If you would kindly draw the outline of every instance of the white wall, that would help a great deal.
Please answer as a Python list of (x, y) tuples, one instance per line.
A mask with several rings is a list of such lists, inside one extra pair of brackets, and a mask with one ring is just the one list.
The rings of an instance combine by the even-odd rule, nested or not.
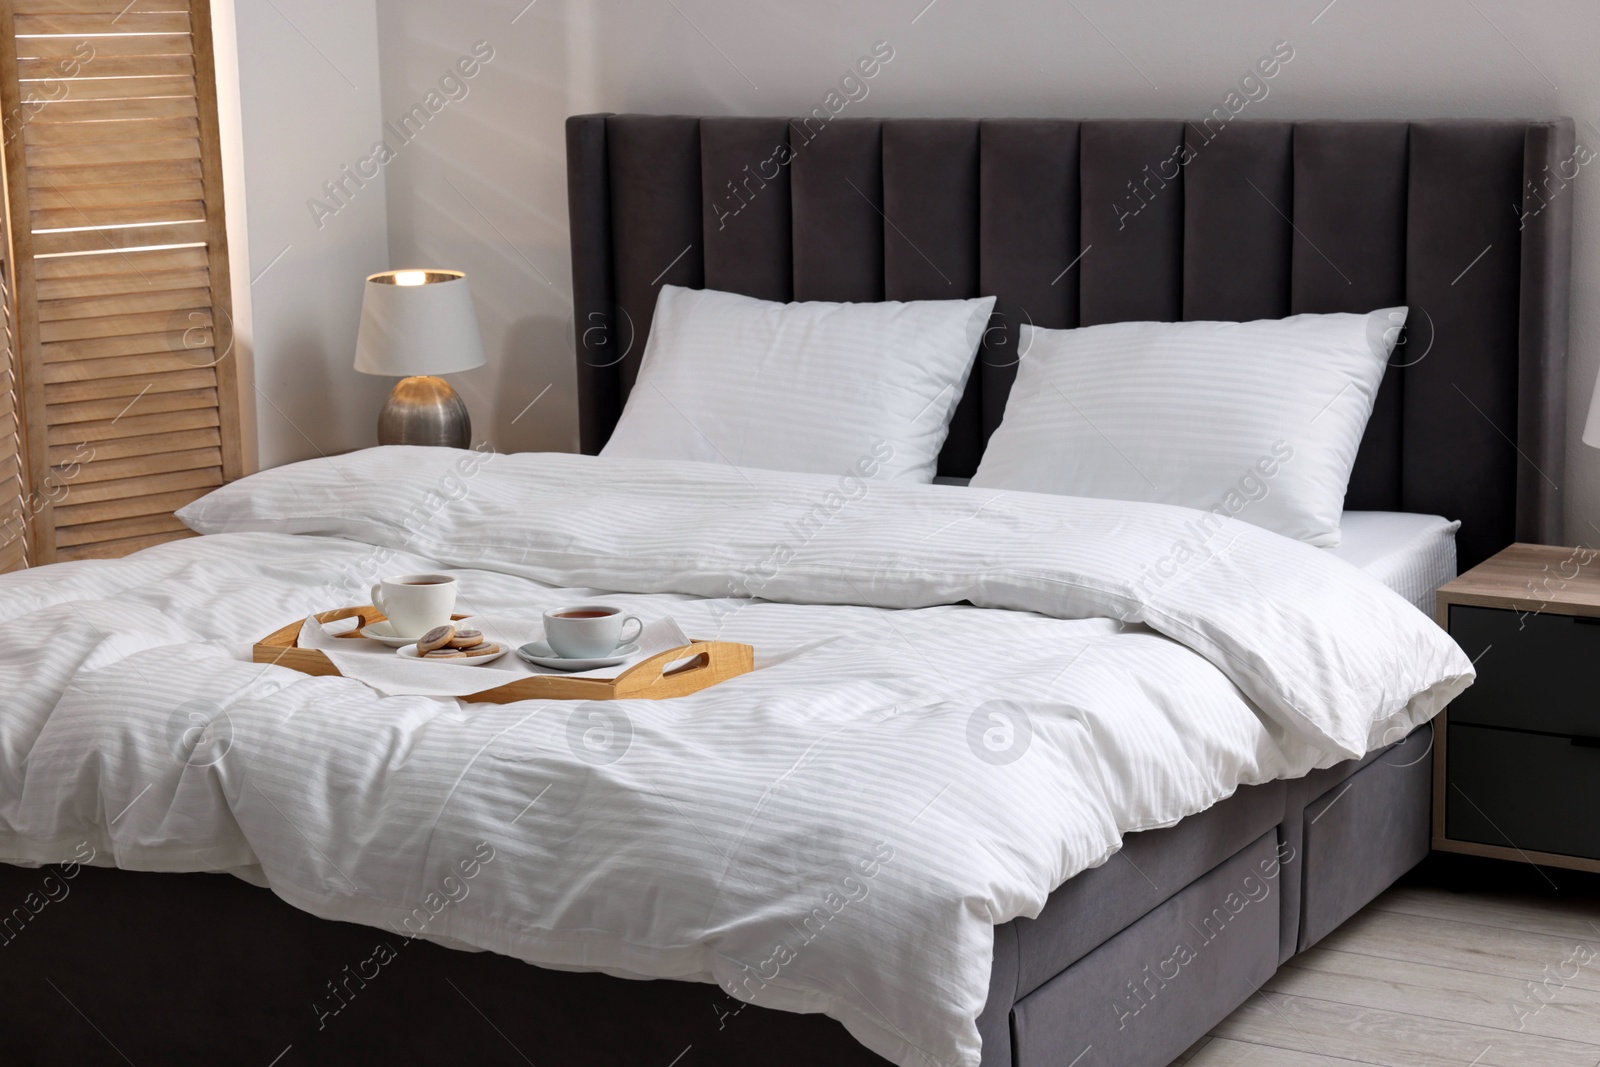
[[(388, 169), (388, 234), (395, 261), (457, 266), (472, 276), (492, 365), (459, 382), (485, 435), (505, 449), (573, 447), (576, 441), (562, 119), (591, 110), (790, 115), (816, 107), (849, 65), (881, 38), (897, 53), (849, 115), (1188, 117), (1206, 114), (1272, 43), (1287, 38), (1297, 53), (1248, 118), (1367, 118), (1574, 115), (1583, 142), (1600, 150), (1600, 70), (1591, 48), (1600, 35), (1600, 7), (1591, 0), (1334, 0), (1211, 0), (1205, 4), (1103, 0), (933, 0), (606, 0), (535, 0), (383, 0), (377, 12), (385, 115), (401, 112), (477, 39), (488, 41), (497, 54), (463, 101), (450, 105)], [(1590, 297), (1600, 283), (1600, 179), (1586, 175), (1574, 186), (1577, 220), (1567, 487), (1570, 541), (1600, 542), (1600, 454), (1577, 443), (1600, 360), (1600, 305)], [(548, 385), (551, 391), (514, 425), (511, 420)]]
[[(378, 12), (385, 117), (396, 121), (455, 71), (462, 87), (388, 166), (389, 241), (394, 266), (443, 266), (466, 270), (475, 294), (489, 365), (478, 371), (451, 377), (473, 415), (475, 441), (490, 440), (501, 450), (555, 450), (576, 448), (575, 388), (571, 352), (571, 289), (566, 217), (564, 119), (576, 107), (594, 106), (573, 81), (569, 68), (588, 64), (593, 49), (587, 40), (568, 38), (584, 20), (552, 0), (539, 0), (518, 17), (525, 4), (441, 3), (384, 0)], [(461, 77), (455, 65), (475, 52), (491, 57), (469, 78)]]
[(306, 205), (341, 168), (365, 155), (381, 124), (376, 0), (234, 0), (247, 224), (255, 403), (261, 465), (266, 467), (376, 444), (376, 416), (391, 382), (354, 373), (352, 366), (364, 276), (387, 266), (385, 194), (381, 177), (355, 193), (337, 214), (319, 222)]

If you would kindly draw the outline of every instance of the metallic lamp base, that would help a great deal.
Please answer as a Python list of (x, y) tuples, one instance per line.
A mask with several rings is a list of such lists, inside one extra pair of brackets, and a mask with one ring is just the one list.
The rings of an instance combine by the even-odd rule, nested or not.
[(447, 382), (436, 376), (413, 376), (404, 379), (396, 385), (381, 412), (378, 424), (379, 443), (383, 445), (417, 445), (468, 448), (471, 442), (471, 423), (466, 404)]

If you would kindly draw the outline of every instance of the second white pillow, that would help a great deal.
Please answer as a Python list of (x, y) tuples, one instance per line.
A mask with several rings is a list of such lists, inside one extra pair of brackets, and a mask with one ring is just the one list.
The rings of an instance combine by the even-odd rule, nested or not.
[(1317, 546), (1336, 546), (1347, 483), (1385, 367), (1408, 311), (1403, 306), (1362, 314), (1311, 314), (1249, 322), (1116, 323), (1064, 331), (1024, 326), (1019, 346), (1024, 355), (1003, 417), (970, 484), (980, 487), (1177, 504), (1247, 521)]
[(952, 415), (963, 391), (995, 299), (867, 303), (771, 302), (713, 290), (694, 290), (666, 285), (659, 296), (641, 368), (622, 415), (602, 455), (629, 458), (682, 459), (797, 472), (844, 475), (871, 467), (879, 479), (927, 483), (932, 479)]

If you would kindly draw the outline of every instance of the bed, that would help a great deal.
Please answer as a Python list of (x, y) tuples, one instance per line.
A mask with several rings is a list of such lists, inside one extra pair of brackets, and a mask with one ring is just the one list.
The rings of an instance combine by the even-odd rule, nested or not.
[[(1284, 960), (1323, 937), (1427, 853), (1432, 704), (1408, 702), (1357, 744), (1348, 760), (1295, 743), (1282, 722), (1255, 783), (1172, 799), (1192, 813), (1146, 812), (1151, 829), (1071, 838), (1101, 850), (1066, 863), (1076, 874), (991, 924), (960, 921), (972, 951), (952, 955), (982, 1048), (955, 1041), (931, 992), (925, 1017), (905, 1006), (945, 972), (897, 941), (911, 989), (862, 992), (873, 969), (852, 971), (853, 1007), (791, 998), (780, 1012), (736, 971), (645, 982), (578, 970), (650, 973), (595, 946), (533, 968), (527, 942), (495, 943), (463, 917), (494, 896), (464, 897), (421, 939), (382, 929), (337, 880), (378, 878), (384, 855), (469, 860), (430, 838), (385, 837), (357, 787), (312, 810), (284, 791), (266, 805), (193, 749), (160, 793), (139, 792), (153, 753), (121, 720), (166, 724), (232, 668), (224, 655), (173, 652), (198, 636), (246, 638), (239, 605), (303, 614), (342, 554), (380, 552), (466, 571), (497, 610), (554, 583), (654, 599), (702, 625), (740, 554), (671, 583), (603, 556), (581, 514), (587, 486), (606, 499), (635, 499), (733, 549), (771, 543), (754, 519), (818, 489), (804, 478), (746, 481), (720, 467), (696, 474), (696, 493), (739, 504), (740, 521), (675, 508), (670, 483), (646, 463), (604, 472), (582, 457), (495, 457), (469, 512), (419, 544), (404, 522), (445, 461), (378, 450), (255, 482), (237, 513), (194, 516), (215, 534), (112, 564), (76, 564), (6, 581), (7, 621), (64, 618), (34, 678), (17, 674), (18, 714), (47, 682), (72, 690), (42, 759), (28, 765), (26, 796), (5, 798), (8, 833), (39, 810), (104, 838), (6, 844), (13, 860), (82, 863), (61, 871), (0, 867), (0, 900), (39, 902), (6, 929), (2, 1054), (14, 1062), (246, 1062), (877, 1063), (863, 1039), (903, 1062), (1164, 1064), (1252, 994)], [(1016, 581), (932, 592), (867, 561), (853, 593), (799, 567), (763, 592), (870, 632), (829, 662), (807, 651), (756, 672), (908, 670), (881, 613), (945, 650), (997, 693), (1022, 699), (980, 661), (951, 651), (978, 630), (1030, 627), (1031, 640), (1084, 640), (1099, 617), (1115, 647), (1171, 656), (1162, 633), (1217, 621), (1239, 583), (1347, 582), (1418, 649), (1437, 649), (1389, 590), (1422, 604), (1434, 584), (1513, 540), (1558, 540), (1570, 199), (1543, 181), (1572, 155), (1571, 122), (1237, 124), (1215, 138), (1131, 227), (1100, 205), (1187, 135), (1182, 123), (838, 120), (813, 141), (781, 120), (588, 115), (568, 121), (580, 401), (585, 452), (602, 447), (631, 387), (659, 284), (709, 287), (771, 299), (873, 300), (996, 293), (999, 312), (939, 463), (946, 477), (969, 476), (1005, 405), (1008, 331), (1020, 320), (1061, 327), (1120, 320), (1243, 319), (1410, 304), (1431, 327), (1389, 371), (1350, 486), (1344, 554), (1251, 534), (1249, 558), (1158, 619), (1088, 602), (1060, 622), (1034, 585)], [(882, 806), (902, 804), (907, 846), (817, 854), (816, 868), (843, 858), (864, 890), (831, 913), (841, 927), (906, 887), (926, 833), (986, 857), (989, 824), (1031, 825), (1046, 843), (1100, 806), (1017, 781), (1030, 761), (992, 762), (964, 766), (960, 807), (941, 805), (939, 787), (868, 792)], [(347, 686), (269, 674), (258, 704), (234, 703), (229, 749), (278, 753), (250, 770), (287, 785), (323, 757), (361, 784), (367, 733), (389, 729)], [(1170, 538), (1159, 513), (1039, 499), (1004, 504), (1017, 537), (990, 547), (1041, 568), (1077, 566), (1038, 549), (1061, 524)], [(699, 793), (608, 792), (630, 761), (570, 768), (610, 824), (639, 822), (695, 853)], [(971, 512), (969, 490), (945, 486), (877, 493), (801, 549), (836, 564), (856, 522), (928, 523), (929, 536)], [(725, 230), (704, 210), (723, 180), (794, 135), (806, 148)], [(673, 852), (634, 847), (633, 879), (614, 888), (643, 914), (671, 902)], [(1228, 702), (1250, 646), (1163, 662)], [(634, 751), (666, 753), (697, 728), (665, 706), (633, 717)], [(810, 637), (797, 612), (755, 604), (720, 621), (780, 648), (783, 628)], [(250, 727), (283, 721), (291, 694), (311, 742), (278, 750)], [(484, 749), (507, 767), (537, 762), (539, 744), (514, 738)], [(495, 797), (507, 821), (547, 817), (531, 791)], [(792, 849), (829, 838), (814, 795)], [(848, 750), (838, 779), (861, 789), (870, 753)], [(518, 858), (505, 848), (477, 861), (487, 885)], [(666, 534), (618, 522), (630, 550)], [(1328, 636), (1306, 612), (1305, 662)], [(1329, 715), (1351, 702), (1324, 671)], [(801, 975), (830, 950), (825, 942), (791, 965)], [(1038, 718), (1038, 745), (1071, 749)], [(1013, 855), (1020, 869), (1039, 864), (1038, 844)], [(323, 704), (350, 709), (348, 721), (316, 717)], [(518, 873), (532, 887), (552, 874), (536, 865)], [(1275, 707), (1271, 685), (1250, 692), (1256, 705)], [(112, 640), (89, 640), (78, 612)], [(781, 848), (759, 853), (783, 875)], [(126, 747), (96, 750), (107, 729)], [(958, 706), (957, 742), (972, 708)]]

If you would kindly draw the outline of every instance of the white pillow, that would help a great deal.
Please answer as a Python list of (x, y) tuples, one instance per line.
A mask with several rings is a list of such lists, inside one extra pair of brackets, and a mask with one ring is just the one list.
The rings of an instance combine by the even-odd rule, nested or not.
[(1348, 478), (1390, 354), (1408, 312), (1402, 306), (1361, 314), (1314, 314), (1249, 322), (1116, 323), (1065, 331), (1024, 327), (1018, 346), (1025, 353), (1005, 413), (970, 484), (980, 487), (1175, 504), (1233, 517), (1318, 546), (1336, 546)]
[(955, 406), (961, 397), (995, 299), (866, 303), (770, 302), (729, 293), (665, 285), (659, 297), (638, 378), (603, 455), (626, 458), (693, 460), (795, 472), (841, 475), (876, 460), (879, 479), (926, 483), (931, 481)]

